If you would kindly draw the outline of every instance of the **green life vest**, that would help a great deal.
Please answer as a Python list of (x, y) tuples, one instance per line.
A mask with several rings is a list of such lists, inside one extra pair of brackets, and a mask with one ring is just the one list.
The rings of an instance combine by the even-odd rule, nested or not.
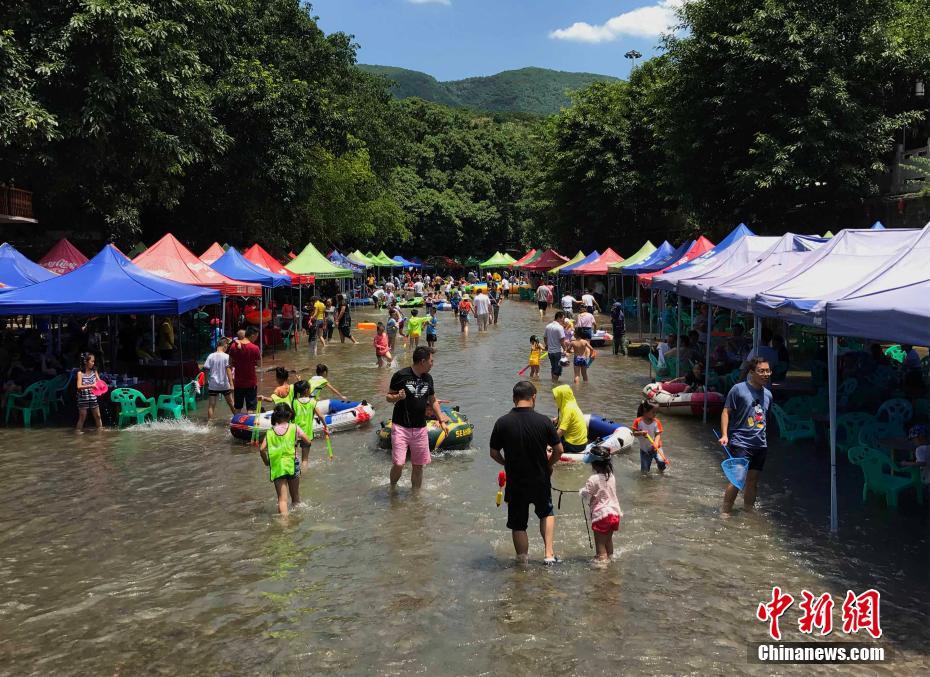
[(311, 398), (308, 402), (305, 403), (296, 398), (293, 402), (293, 406), (295, 414), (294, 422), (301, 428), (308, 437), (313, 436), (313, 428), (315, 408), (317, 403), (316, 400)]
[(289, 388), (288, 396), (284, 397), (280, 397), (275, 394), (272, 394), (271, 398), (275, 405), (282, 403), (286, 403), (293, 408), (294, 394), (294, 387), (292, 383)]
[(285, 435), (279, 435), (275, 432), (273, 427), (268, 430), (266, 434), (270, 476), (271, 481), (286, 476), (291, 476), (295, 473), (296, 425), (289, 424)]
[(310, 396), (315, 399), (318, 399), (324, 387), (328, 386), (328, 380), (321, 376), (312, 376), (309, 383), (311, 389)]

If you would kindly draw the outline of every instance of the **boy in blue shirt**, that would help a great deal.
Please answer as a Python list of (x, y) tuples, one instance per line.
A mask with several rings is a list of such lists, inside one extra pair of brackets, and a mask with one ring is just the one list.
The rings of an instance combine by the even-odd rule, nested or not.
[[(731, 456), (749, 458), (748, 470), (743, 492), (745, 511), (753, 511), (757, 491), (758, 478), (765, 462), (767, 451), (766, 426), (768, 413), (772, 400), (772, 393), (765, 387), (772, 374), (770, 363), (762, 357), (754, 357), (749, 361), (747, 379), (733, 386), (727, 396), (721, 416), (721, 445), (728, 446)], [(739, 491), (736, 486), (730, 483), (725, 491), (722, 512), (723, 516), (729, 516)]]

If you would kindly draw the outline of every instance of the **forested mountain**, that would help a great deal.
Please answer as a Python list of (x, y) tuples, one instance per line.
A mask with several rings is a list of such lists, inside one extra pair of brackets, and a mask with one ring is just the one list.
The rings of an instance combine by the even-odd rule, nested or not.
[(418, 97), (433, 102), (451, 106), (496, 112), (520, 112), (547, 115), (555, 113), (571, 104), (568, 92), (584, 88), (595, 82), (617, 80), (609, 76), (586, 73), (574, 73), (538, 68), (525, 68), (502, 72), (491, 76), (441, 82), (426, 73), (388, 66), (370, 65), (359, 65), (364, 71), (386, 77), (394, 83), (390, 91), (398, 98)]

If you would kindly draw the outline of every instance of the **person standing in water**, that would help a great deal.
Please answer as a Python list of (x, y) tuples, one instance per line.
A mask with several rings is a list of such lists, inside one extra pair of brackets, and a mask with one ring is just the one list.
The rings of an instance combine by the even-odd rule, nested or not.
[(223, 397), (232, 413), (236, 414), (232, 394), (234, 380), (227, 349), (230, 342), (228, 338), (223, 337), (217, 343), (215, 351), (208, 356), (203, 365), (208, 372), (208, 424), (213, 419), (218, 398)]
[(301, 460), (297, 451), (298, 443), (310, 445), (310, 437), (298, 426), (292, 422), (293, 412), (289, 404), (281, 403), (276, 405), (271, 417), (271, 425), (260, 447), (260, 455), (265, 465), (269, 467), (270, 480), (274, 483), (277, 499), (278, 513), (286, 517), (288, 513), (287, 495), (290, 494), (292, 508), (301, 504), (299, 493), (299, 479), (301, 468)]
[[(507, 528), (511, 530), (517, 560), (522, 563), (528, 561), (529, 544), (527, 530), (531, 503), (540, 522), (540, 531), (545, 549), (544, 564), (551, 565), (560, 561), (554, 554), (555, 515), (551, 495), (551, 474), (562, 453), (563, 448), (554, 424), (549, 418), (535, 411), (537, 390), (530, 381), (520, 381), (513, 388), (513, 409), (495, 422), (490, 439), (490, 456), (497, 463), (504, 466), (506, 474), (505, 499), (508, 511)], [(552, 449), (551, 455), (547, 453), (548, 447)]]
[(390, 473), (391, 488), (395, 487), (403, 472), (409, 449), (412, 466), (411, 482), (414, 489), (419, 489), (422, 484), (423, 467), (431, 462), (426, 417), (427, 408), (431, 409), (444, 433), (448, 435), (448, 429), (435, 394), (433, 379), (429, 373), (433, 365), (433, 349), (420, 345), (413, 353), (413, 366), (399, 370), (392, 376), (386, 400), (394, 405), (391, 430), (392, 466)]
[(103, 428), (97, 396), (92, 392), (100, 379), (95, 366), (95, 357), (93, 353), (85, 352), (80, 355), (80, 368), (77, 373), (76, 378), (78, 417), (76, 425), (76, 431), (82, 434), (88, 411), (92, 414), (97, 431), (101, 431)]
[[(736, 384), (727, 395), (721, 417), (721, 445), (726, 446), (733, 457), (748, 458), (749, 464), (743, 492), (745, 509), (752, 512), (756, 500), (758, 480), (766, 459), (767, 450), (766, 426), (768, 413), (772, 400), (772, 393), (765, 387), (771, 376), (770, 362), (761, 357), (754, 357), (749, 362), (747, 380)], [(725, 490), (722, 512), (723, 516), (729, 516), (739, 491), (732, 483)]]

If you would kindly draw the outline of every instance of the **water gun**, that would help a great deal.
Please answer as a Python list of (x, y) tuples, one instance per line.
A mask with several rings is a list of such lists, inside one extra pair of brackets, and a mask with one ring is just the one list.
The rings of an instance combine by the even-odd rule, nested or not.
[(506, 474), (503, 470), (498, 473), (498, 479), (499, 489), (496, 495), (496, 503), (497, 507), (500, 507), (503, 501), (504, 491), (506, 484)]
[(670, 467), (670, 462), (669, 460), (662, 450), (660, 445), (657, 445), (655, 441), (647, 431), (646, 436), (648, 440), (649, 440), (656, 452), (660, 460), (668, 467)]
[[(518, 372), (518, 375), (523, 376), (528, 369), (529, 369), (531, 365), (527, 364), (525, 367)], [(548, 356), (548, 352), (542, 352), (539, 359), (541, 360), (546, 357)]]
[(259, 399), (257, 405), (253, 418), (252, 435), (250, 444), (253, 446), (259, 446), (260, 430), (259, 419), (261, 412), (261, 399)]

